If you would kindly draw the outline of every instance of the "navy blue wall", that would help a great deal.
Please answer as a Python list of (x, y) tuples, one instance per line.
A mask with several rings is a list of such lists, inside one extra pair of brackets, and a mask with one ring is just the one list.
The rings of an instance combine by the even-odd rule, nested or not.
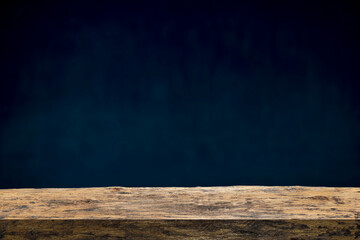
[(221, 1), (78, 1), (1, 1), (0, 40), (0, 188), (37, 187), (142, 186), (271, 185), (360, 186), (360, 147), (359, 64), (360, 20), (354, 1)]

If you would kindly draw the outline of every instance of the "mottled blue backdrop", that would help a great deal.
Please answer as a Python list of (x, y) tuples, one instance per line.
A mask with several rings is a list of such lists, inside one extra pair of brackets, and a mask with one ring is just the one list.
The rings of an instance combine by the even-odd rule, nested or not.
[(360, 99), (359, 94), (360, 18), (354, 1), (211, 1), (156, 1), (93, 1), (89, 0), (57, 1), (15, 1), (0, 1), (0, 188), (45, 187), (146, 186), (273, 185), (360, 186)]

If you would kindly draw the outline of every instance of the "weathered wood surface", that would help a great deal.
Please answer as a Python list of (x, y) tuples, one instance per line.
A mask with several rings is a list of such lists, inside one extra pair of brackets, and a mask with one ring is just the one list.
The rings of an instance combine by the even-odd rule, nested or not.
[(233, 186), (229, 187), (162, 188), (126, 188), (122, 187), (58, 189), (0, 189), (0, 238), (7, 239), (294, 239), (360, 239), (360, 188), (293, 187)]

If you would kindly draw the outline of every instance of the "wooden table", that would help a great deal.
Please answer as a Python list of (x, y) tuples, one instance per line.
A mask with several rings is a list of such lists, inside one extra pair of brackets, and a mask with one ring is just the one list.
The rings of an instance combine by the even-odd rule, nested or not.
[(243, 186), (231, 186), (229, 187), (204, 187), (182, 188), (178, 187), (158, 188), (135, 188), (115, 187), (93, 188), (59, 188), (37, 189), (0, 189), (0, 239), (189, 239), (325, 239), (360, 239), (360, 188), (306, 187), (295, 186), (283, 187)]

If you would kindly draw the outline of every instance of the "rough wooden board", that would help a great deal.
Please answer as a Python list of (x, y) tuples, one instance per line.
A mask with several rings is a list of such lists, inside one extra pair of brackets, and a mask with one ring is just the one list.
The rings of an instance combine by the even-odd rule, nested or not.
[(234, 186), (230, 187), (163, 188), (126, 188), (120, 187), (64, 189), (8, 189), (0, 190), (0, 239), (26, 239), (30, 240), (39, 239), (154, 239), (254, 239), (267, 240), (271, 239), (312, 240), (328, 239), (332, 240), (353, 239), (360, 239), (360, 188), (287, 187)]
[(252, 186), (232, 186), (227, 187), (163, 188), (135, 188), (113, 187), (102, 188), (32, 189), (6, 189), (0, 190), (0, 219), (6, 220), (47, 219), (71, 219), (84, 220), (95, 219), (102, 220), (106, 219), (119, 220), (186, 220), (258, 220), (262, 219), (279, 220), (327, 220), (331, 219), (344, 220), (360, 220), (360, 188), (297, 187), (274, 187)]
[(0, 239), (20, 240), (24, 239), (33, 240), (38, 239), (65, 240), (114, 239), (157, 239), (161, 240), (196, 239), (201, 239), (205, 240), (209, 239), (250, 240), (255, 239), (262, 240), (335, 240), (360, 239), (360, 221), (346, 220), (0, 220)]

